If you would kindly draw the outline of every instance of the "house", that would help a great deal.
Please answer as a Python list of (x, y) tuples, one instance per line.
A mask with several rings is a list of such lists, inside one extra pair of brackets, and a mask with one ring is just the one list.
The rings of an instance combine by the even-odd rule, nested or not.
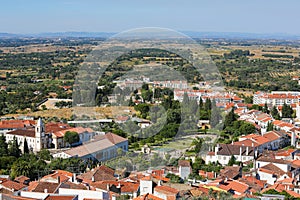
[(212, 189), (214, 190), (228, 192), (234, 195), (240, 195), (250, 193), (250, 189), (249, 185), (246, 184), (237, 180), (235, 180), (224, 178), (226, 179), (217, 179), (205, 185), (200, 185), (203, 186), (205, 188)]
[(257, 176), (259, 180), (263, 180), (267, 181), (268, 184), (272, 185), (279, 179), (283, 177), (290, 177), (290, 175), (286, 172), (282, 170), (282, 169), (271, 163), (268, 164), (263, 166), (257, 169)]
[(239, 180), (239, 181), (244, 183), (248, 185), (249, 185), (250, 189), (251, 187), (250, 191), (254, 191), (251, 193), (257, 192), (258, 190), (258, 192), (267, 187), (268, 186), (267, 181), (263, 180), (258, 180), (256, 177), (247, 175), (248, 176), (243, 176), (237, 180)]
[(260, 153), (267, 149), (270, 150), (277, 150), (284, 147), (288, 146), (290, 143), (290, 139), (288, 133), (287, 133), (283, 131), (269, 131), (262, 135), (254, 134), (250, 134), (239, 138), (239, 141), (232, 143), (235, 145), (239, 145), (251, 147), (255, 147), (259, 152)]
[(179, 177), (181, 177), (183, 179), (187, 179), (191, 173), (192, 167), (191, 169), (190, 161), (186, 160), (180, 160), (178, 161), (179, 173)]
[(53, 157), (69, 158), (73, 157), (77, 157), (83, 159), (89, 159), (101, 161), (105, 161), (116, 157), (120, 153), (122, 153), (128, 151), (128, 140), (122, 137), (112, 133), (106, 133), (108, 134), (95, 136), (94, 139), (80, 146), (59, 152), (53, 155)]
[(281, 180), (288, 178), (294, 178), (298, 176), (299, 176), (300, 168), (300, 164), (297, 160), (291, 161), (280, 159), (273, 158), (268, 155), (262, 155), (256, 160), (255, 165), (255, 166), (257, 170), (258, 179), (261, 180), (266, 180), (268, 184), (275, 184), (276, 181)]
[(160, 186), (156, 186), (154, 189), (154, 196), (156, 196), (162, 199), (167, 200), (176, 200), (176, 198), (177, 198), (179, 194), (179, 190), (176, 189), (168, 186), (162, 185)]
[(48, 194), (49, 193), (57, 193), (59, 188), (61, 184), (61, 183), (42, 182), (36, 181), (35, 182), (31, 182), (29, 185), (28, 190), (29, 192), (44, 193)]
[(25, 190), (28, 186), (21, 183), (19, 183), (14, 181), (8, 180), (3, 180), (0, 184), (0, 189), (2, 190), (6, 190), (8, 194), (9, 193), (13, 193), (17, 191)]
[(207, 172), (203, 170), (199, 170), (198, 175), (199, 173), (199, 176), (209, 179), (213, 179), (216, 178), (216, 172), (211, 171), (213, 172)]
[(253, 160), (257, 150), (256, 149), (255, 147), (239, 145), (231, 144), (217, 144), (217, 145), (214, 152), (211, 151), (207, 153), (205, 161), (207, 165), (211, 162), (218, 162), (223, 165), (227, 165), (232, 156), (234, 156), (236, 160), (236, 161), (245, 162)]
[(66, 171), (62, 170), (56, 170), (51, 174), (47, 175), (41, 178), (40, 181), (44, 182), (55, 183), (62, 183), (72, 180), (73, 182), (75, 181), (74, 176), (71, 172)]
[(64, 140), (64, 135), (65, 137), (66, 132), (76, 132), (79, 136), (79, 142), (76, 144), (81, 144), (85, 142), (89, 141), (97, 134), (90, 128), (77, 127), (75, 128), (65, 128), (52, 133), (52, 143), (56, 149), (61, 148), (63, 148), (67, 146), (67, 144)]
[(119, 195), (127, 195), (131, 198), (136, 198), (139, 190), (139, 184), (135, 182), (127, 181), (100, 181), (98, 182), (93, 182), (89, 185), (97, 190), (107, 192), (112, 192)]
[(153, 194), (153, 190), (154, 184), (151, 176), (146, 176), (140, 179), (140, 195)]
[(219, 176), (217, 177), (222, 178), (233, 179), (235, 180), (241, 177), (242, 175), (242, 167), (240, 166), (236, 166), (237, 165), (233, 166), (225, 166), (225, 168), (220, 170)]
[(275, 152), (275, 159), (293, 160), (294, 160), (296, 154), (300, 152), (298, 149), (293, 149), (292, 148), (288, 149), (287, 150), (285, 149), (277, 150), (279, 151)]
[(79, 182), (91, 183), (93, 182), (109, 180), (116, 180), (115, 173), (115, 171), (107, 166), (102, 165), (100, 166), (95, 168), (90, 171), (87, 172), (77, 176), (76, 178), (77, 178)]

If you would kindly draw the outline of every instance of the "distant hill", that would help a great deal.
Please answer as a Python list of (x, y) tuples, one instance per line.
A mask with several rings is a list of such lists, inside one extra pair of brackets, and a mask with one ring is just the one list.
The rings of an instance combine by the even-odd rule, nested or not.
[[(290, 40), (298, 40), (300, 39), (300, 35), (295, 35), (283, 33), (265, 33), (267, 34), (259, 33), (251, 33), (229, 32), (208, 32), (186, 31), (180, 31), (183, 33), (191, 37), (196, 38), (214, 38), (237, 39), (267, 39)], [(41, 37), (39, 38), (48, 37), (56, 37), (54, 38), (61, 37), (90, 37), (94, 38), (97, 37), (106, 38), (112, 36), (117, 33), (111, 32), (44, 32), (46, 33), (26, 34), (3, 33), (0, 33), (0, 38), (11, 38), (34, 37)]]

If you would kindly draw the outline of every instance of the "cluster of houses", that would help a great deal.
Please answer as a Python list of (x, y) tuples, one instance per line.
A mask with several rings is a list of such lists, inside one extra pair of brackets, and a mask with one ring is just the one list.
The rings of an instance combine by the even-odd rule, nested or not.
[(236, 103), (242, 103), (243, 101), (243, 99), (239, 97), (235, 94), (227, 92), (218, 91), (214, 91), (210, 89), (202, 89), (198, 90), (186, 89), (175, 89), (174, 92), (174, 100), (179, 100), (177, 101), (182, 102), (183, 100), (184, 94), (188, 94), (187, 95), (190, 100), (197, 100), (195, 101), (199, 102), (201, 97), (204, 103), (206, 100), (207, 99), (213, 99), (218, 103), (220, 104), (219, 107), (226, 105), (226, 104), (231, 102)]
[(128, 88), (132, 90), (134, 90), (140, 88), (141, 88), (144, 83), (149, 84), (155, 87), (165, 88), (178, 89), (188, 89), (189, 87), (188, 82), (185, 80), (170, 80), (152, 81), (146, 77), (141, 77), (141, 79), (130, 79), (130, 78), (120, 81), (115, 81), (115, 82), (121, 89)]
[[(138, 172), (136, 171), (126, 172), (126, 170), (114, 170), (104, 165), (98, 166), (90, 170), (88, 167), (84, 173), (77, 174), (62, 170), (56, 170), (36, 181), (32, 181), (27, 177), (21, 176), (11, 180), (7, 177), (0, 177), (0, 187), (2, 198), (7, 199), (20, 199), (25, 200), (40, 199), (70, 199), (74, 200), (93, 199), (111, 200), (122, 199), (131, 199), (135, 200), (146, 199), (166, 200), (173, 199), (191, 199), (207, 197), (211, 199), (216, 199), (221, 192), (231, 194), (234, 198), (249, 199), (284, 199), (284, 195), (272, 195), (264, 194), (258, 197), (256, 193), (263, 193), (269, 190), (283, 191), (296, 198), (300, 198), (299, 173), (300, 175), (300, 151), (292, 148), (274, 151), (265, 151), (259, 154), (254, 147), (236, 148), (234, 144), (218, 146), (216, 150), (218, 156), (218, 152), (238, 154), (238, 156), (242, 156), (242, 162), (246, 165), (253, 160), (243, 159), (244, 156), (252, 157), (254, 162), (253, 167), (250, 171), (244, 171), (242, 165), (225, 166), (219, 173), (200, 170), (198, 173), (202, 180), (188, 179), (189, 174), (192, 172), (192, 166), (189, 160), (178, 160), (178, 166), (169, 166)], [(174, 174), (188, 181), (185, 183), (173, 183), (167, 174)]]

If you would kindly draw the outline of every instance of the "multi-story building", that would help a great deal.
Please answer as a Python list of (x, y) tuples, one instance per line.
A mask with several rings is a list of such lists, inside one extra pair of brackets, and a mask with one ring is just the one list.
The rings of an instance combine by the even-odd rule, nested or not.
[(300, 102), (300, 92), (294, 91), (273, 91), (270, 93), (260, 92), (256, 92), (253, 96), (253, 103), (256, 104), (267, 104), (270, 106), (280, 106), (284, 105), (284, 103), (288, 105), (295, 104), (296, 104)]

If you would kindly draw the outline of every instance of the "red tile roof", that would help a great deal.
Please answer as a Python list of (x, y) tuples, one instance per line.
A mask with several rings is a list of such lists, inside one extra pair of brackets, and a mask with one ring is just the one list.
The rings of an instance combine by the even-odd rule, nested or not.
[(21, 183), (16, 182), (9, 180), (6, 181), (0, 184), (3, 186), (3, 187), (9, 190), (13, 191), (17, 191), (22, 189), (26, 187), (27, 187), (27, 186)]
[(7, 132), (7, 134), (16, 135), (28, 137), (35, 137), (35, 130), (33, 129), (18, 129), (13, 131)]
[(102, 166), (96, 168), (91, 170), (91, 171), (85, 173), (77, 176), (80, 180), (81, 179), (86, 182), (91, 182), (93, 177), (94, 177), (94, 181), (114, 180), (116, 180), (116, 177), (114, 177), (114, 170), (106, 166), (102, 165)]
[(134, 198), (132, 199), (134, 200), (163, 200), (163, 199), (156, 196), (152, 194), (147, 194)]
[(156, 186), (154, 189), (155, 191), (160, 193), (167, 194), (177, 195), (179, 192), (180, 191), (176, 189), (168, 186), (162, 185), (164, 186)]
[(56, 196), (50, 195), (46, 197), (45, 200), (71, 200), (75, 199), (76, 196), (70, 195), (56, 195), (58, 196), (54, 195)]
[(0, 129), (21, 129), (27, 127), (32, 127), (37, 123), (33, 120), (3, 120), (5, 121), (0, 121)]
[(178, 163), (179, 168), (180, 166), (183, 167), (190, 167), (190, 161), (188, 160), (179, 160)]
[(231, 190), (236, 191), (240, 193), (245, 193), (249, 188), (250, 187), (246, 184), (242, 182), (236, 180), (232, 180), (230, 179), (226, 181), (225, 180), (223, 184), (222, 182), (219, 187), (222, 189), (226, 190), (227, 191)]
[(30, 181), (30, 178), (29, 178), (25, 176), (21, 175), (21, 176), (15, 178), (14, 181), (16, 181), (16, 182), (24, 184), (24, 182), (29, 181)]
[(55, 193), (59, 187), (60, 185), (60, 183), (43, 182), (31, 182), (28, 188), (28, 191), (35, 192), (39, 192), (44, 193), (47, 189), (47, 193)]

